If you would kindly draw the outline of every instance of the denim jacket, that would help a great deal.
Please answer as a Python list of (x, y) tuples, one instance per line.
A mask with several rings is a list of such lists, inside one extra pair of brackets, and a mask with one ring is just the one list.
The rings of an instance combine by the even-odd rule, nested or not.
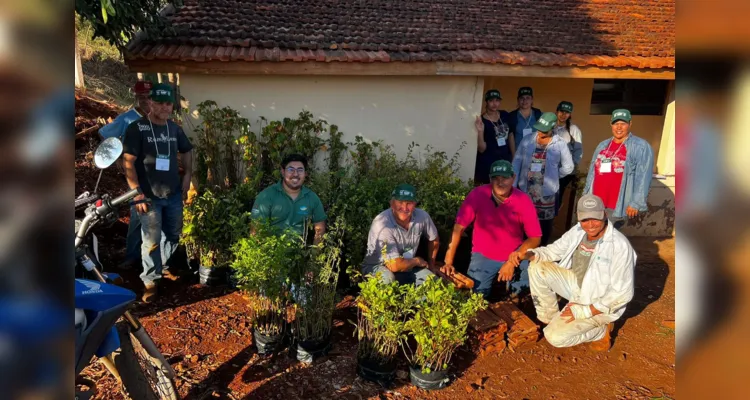
[[(574, 165), (571, 154), (567, 145), (564, 140), (557, 135), (553, 135), (547, 147), (542, 194), (544, 196), (551, 196), (556, 194), (559, 189), (559, 179), (571, 173), (574, 169)], [(513, 161), (513, 167), (516, 174), (514, 185), (524, 192), (529, 193), (527, 188), (528, 182), (527, 177), (530, 169), (531, 161), (533, 155), (536, 147), (536, 139), (538, 132), (525, 136), (516, 151)]]
[[(626, 208), (629, 206), (641, 212), (648, 211), (647, 197), (650, 189), (654, 163), (653, 151), (650, 144), (643, 139), (630, 133), (625, 142), (627, 150), (625, 166), (625, 174), (622, 180), (617, 203), (613, 217), (618, 218), (626, 218)], [(593, 193), (593, 188), (595, 173), (595, 165), (597, 157), (609, 144), (613, 138), (609, 138), (599, 144), (593, 154), (587, 177), (584, 194)]]

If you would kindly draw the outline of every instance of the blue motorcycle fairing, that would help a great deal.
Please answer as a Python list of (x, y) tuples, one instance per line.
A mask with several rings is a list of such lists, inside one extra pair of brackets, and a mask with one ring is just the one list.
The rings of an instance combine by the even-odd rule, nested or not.
[(96, 351), (96, 356), (101, 358), (108, 355), (116, 350), (120, 348), (120, 344), (119, 335), (116, 327), (113, 326), (100, 345)]
[(136, 296), (134, 292), (114, 285), (103, 283), (97, 281), (81, 279), (75, 279), (75, 307), (86, 310), (97, 311), (104, 311), (133, 302)]

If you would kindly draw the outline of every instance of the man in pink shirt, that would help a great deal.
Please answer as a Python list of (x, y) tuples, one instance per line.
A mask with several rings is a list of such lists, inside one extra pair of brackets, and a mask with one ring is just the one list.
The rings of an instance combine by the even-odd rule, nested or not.
[(540, 245), (542, 233), (535, 207), (530, 197), (525, 193), (513, 187), (515, 175), (511, 163), (505, 160), (500, 160), (492, 163), (489, 175), (492, 183), (479, 186), (471, 191), (460, 207), (453, 230), (452, 237), (444, 260), (448, 271), (453, 270), (454, 257), (463, 233), (470, 224), (474, 223), (471, 263), (468, 270), (468, 276), (474, 280), (474, 290), (486, 298), (490, 294), (492, 283), (496, 275), (498, 281), (510, 281), (513, 277), (515, 268), (522, 262), (521, 257), (529, 250)]

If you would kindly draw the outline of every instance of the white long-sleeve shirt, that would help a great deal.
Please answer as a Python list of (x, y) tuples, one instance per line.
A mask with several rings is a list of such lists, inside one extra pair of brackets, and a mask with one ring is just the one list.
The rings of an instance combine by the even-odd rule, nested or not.
[[(634, 293), (634, 272), (637, 256), (627, 238), (609, 223), (600, 242), (596, 247), (578, 293), (568, 300), (574, 303), (584, 305), (593, 305), (596, 309), (609, 316), (612, 322), (621, 317), (628, 302), (632, 300)], [(571, 268), (573, 254), (586, 234), (578, 223), (556, 241), (547, 246), (531, 250), (536, 256), (539, 261), (546, 261), (557, 262), (560, 267), (567, 269)]]

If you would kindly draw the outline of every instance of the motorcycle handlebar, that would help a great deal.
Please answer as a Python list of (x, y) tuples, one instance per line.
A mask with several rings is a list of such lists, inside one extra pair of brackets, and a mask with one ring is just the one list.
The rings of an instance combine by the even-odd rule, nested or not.
[(90, 224), (97, 217), (106, 215), (114, 208), (130, 200), (140, 194), (140, 188), (135, 188), (112, 200), (104, 201), (103, 205), (97, 208), (86, 216), (81, 223), (75, 239), (75, 248), (78, 248), (83, 241)]

